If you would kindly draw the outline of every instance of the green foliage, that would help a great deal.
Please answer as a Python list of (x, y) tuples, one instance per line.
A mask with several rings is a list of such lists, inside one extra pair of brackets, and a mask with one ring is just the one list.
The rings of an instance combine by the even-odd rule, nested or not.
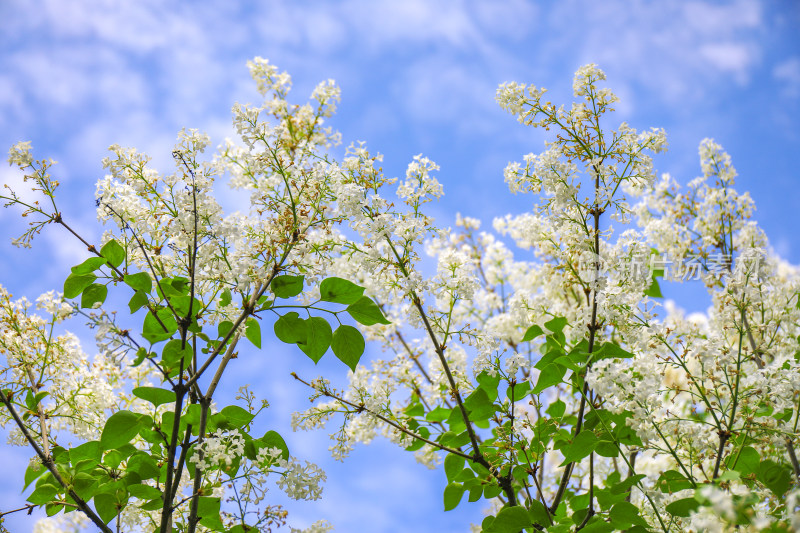
[(65, 298), (74, 298), (79, 295), (97, 279), (95, 275), (90, 273), (86, 274), (79, 274), (71, 273), (64, 282), (63, 292)]
[(317, 363), (327, 351), (331, 344), (332, 338), (332, 332), (331, 327), (325, 319), (318, 317), (310, 317), (305, 320), (305, 338), (301, 341), (297, 342), (298, 347), (311, 359)]
[(174, 403), (176, 399), (175, 391), (154, 387), (138, 387), (131, 390), (134, 395), (152, 404), (156, 407), (163, 404)]
[(358, 322), (369, 327), (376, 324), (388, 324), (392, 323), (386, 319), (378, 306), (370, 298), (363, 296), (347, 307), (347, 312)]
[(463, 485), (456, 483), (449, 483), (444, 490), (444, 510), (449, 511), (454, 509), (458, 506), (462, 499), (465, 491)]
[(365, 289), (347, 280), (336, 277), (331, 277), (322, 281), (320, 285), (320, 294), (323, 301), (348, 305), (353, 304), (361, 299)]
[(259, 321), (253, 318), (249, 318), (247, 321), (245, 330), (247, 339), (255, 346), (258, 348), (261, 348), (261, 331)]
[(152, 420), (149, 416), (135, 413), (126, 410), (122, 410), (114, 413), (106, 422), (101, 435), (100, 444), (104, 450), (111, 450), (127, 444), (138, 434), (141, 429), (148, 428), (152, 425)]
[(365, 341), (360, 331), (352, 326), (344, 325), (340, 325), (332, 335), (331, 344), (331, 348), (336, 357), (338, 358), (350, 368), (354, 370), (365, 350)]
[(304, 281), (303, 276), (290, 276), (287, 275), (274, 278), (270, 285), (271, 288), (276, 297), (285, 299), (295, 297), (303, 291)]
[(103, 258), (107, 260), (108, 263), (114, 267), (118, 267), (122, 264), (126, 257), (125, 249), (114, 239), (110, 240), (101, 248), (100, 253)]
[(149, 294), (152, 289), (152, 280), (149, 274), (145, 272), (141, 272), (133, 274), (125, 275), (123, 278), (125, 283), (136, 291), (140, 291), (145, 294)]

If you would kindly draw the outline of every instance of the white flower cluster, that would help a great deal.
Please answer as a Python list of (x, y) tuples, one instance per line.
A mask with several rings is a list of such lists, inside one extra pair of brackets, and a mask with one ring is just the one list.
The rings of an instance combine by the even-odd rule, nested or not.
[(229, 432), (220, 430), (207, 436), (200, 445), (195, 448), (195, 452), (188, 460), (195, 464), (197, 468), (204, 470), (229, 467), (237, 459), (241, 457), (244, 451), (245, 440), (238, 430), (233, 430)]
[(285, 470), (276, 484), (291, 498), (297, 500), (316, 500), (321, 498), (322, 492), (321, 484), (326, 480), (326, 473), (316, 465), (307, 461), (306, 460), (304, 465), (292, 457), (286, 459), (278, 459), (276, 464)]

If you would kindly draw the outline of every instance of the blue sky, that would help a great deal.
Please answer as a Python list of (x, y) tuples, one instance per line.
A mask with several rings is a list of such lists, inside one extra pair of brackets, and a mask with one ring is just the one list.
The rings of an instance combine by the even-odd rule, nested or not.
[[(555, 102), (569, 102), (573, 72), (582, 64), (596, 62), (607, 72), (609, 85), (621, 98), (616, 117), (636, 128), (663, 127), (667, 130), (670, 150), (655, 159), (656, 168), (685, 183), (700, 173), (696, 146), (709, 136), (727, 148), (739, 173), (737, 188), (750, 191), (757, 204), (757, 216), (779, 254), (793, 263), (800, 263), (800, 240), (795, 215), (800, 202), (800, 183), (795, 156), (800, 153), (800, 4), (793, 1), (528, 1), (328, 1), (207, 2), (4, 0), (0, 5), (0, 146), (7, 147), (20, 140), (32, 140), (37, 156), (57, 159), (63, 215), (93, 241), (102, 231), (94, 219), (94, 182), (104, 174), (100, 162), (111, 143), (137, 147), (153, 156), (155, 167), (170, 172), (170, 153), (177, 131), (186, 126), (208, 131), (215, 145), (231, 134), (230, 109), (234, 101), (257, 103), (258, 97), (244, 63), (261, 55), (294, 76), (293, 100), (303, 103), (317, 82), (332, 77), (342, 87), (342, 102), (331, 124), (343, 133), (344, 144), (360, 139), (385, 155), (384, 168), (388, 176), (401, 176), (412, 156), (422, 153), (438, 163), (446, 196), (434, 207), (440, 225), (452, 225), (457, 212), (490, 221), (494, 216), (530, 209), (532, 199), (508, 194), (502, 179), (503, 166), (527, 153), (543, 151), (543, 135), (520, 125), (494, 103), (497, 84), (513, 80), (548, 87)], [(321, 372), (344, 373), (342, 366), (323, 362), (319, 370), (281, 346), (271, 346), (246, 368), (234, 368), (225, 395), (246, 381), (273, 403), (265, 422), (284, 433), (294, 454), (322, 464), (330, 475), (323, 502), (289, 505), (296, 526), (327, 518), (342, 532), (360, 532), (367, 521), (372, 531), (463, 531), (482, 518), (480, 504), (462, 505), (457, 512), (442, 512), (443, 474), (417, 465), (411, 456), (380, 442), (358, 449), (344, 465), (328, 460), (325, 433), (289, 433), (287, 411), (304, 407), (306, 391), (287, 378), (291, 369), (309, 377)], [(10, 241), (24, 230), (16, 212), (0, 210), (0, 282), (16, 295), (32, 297), (61, 285), (68, 269), (85, 254), (56, 227), (39, 237), (30, 251), (11, 248)], [(0, 456), (0, 512), (20, 501), (17, 465), (27, 460), (27, 451), (3, 449)], [(0, 164), (0, 182), (19, 184), (20, 174)], [(32, 520), (15, 516), (8, 522), (12, 531), (30, 531)]]

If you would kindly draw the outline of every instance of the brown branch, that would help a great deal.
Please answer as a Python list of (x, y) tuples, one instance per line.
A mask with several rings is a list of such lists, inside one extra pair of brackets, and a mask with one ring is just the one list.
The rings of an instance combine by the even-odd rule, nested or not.
[[(589, 212), (593, 215), (594, 229), (594, 252), (596, 256), (595, 271), (595, 283), (597, 283), (600, 271), (600, 218), (602, 211), (598, 204), (597, 197), (600, 186), (600, 170), (598, 165), (593, 165), (595, 172), (595, 192), (596, 196), (594, 208)], [(590, 323), (588, 327), (589, 333), (588, 350), (589, 358), (593, 355), (596, 333), (599, 328), (597, 321), (597, 287), (591, 291), (592, 310)], [(550, 509), (551, 513), (555, 514), (562, 499), (573, 470), (575, 462), (571, 462), (566, 465), (554, 499)], [(584, 384), (574, 434), (576, 438), (580, 432), (583, 424), (589, 387), (585, 379), (591, 363), (587, 362), (584, 378)]]
[(35, 451), (44, 465), (50, 472), (56, 480), (76, 503), (79, 509), (104, 533), (113, 533), (102, 520), (74, 490), (67, 484), (58, 471), (51, 457), (44, 454), (43, 450), (37, 444), (19, 416), (10, 400), (5, 393), (0, 392), (0, 399), (5, 405), (28, 442)]
[(325, 388), (320, 389), (299, 377), (296, 373), (292, 372), (290, 375), (298, 381), (328, 397), (332, 398), (348, 406), (353, 408), (358, 412), (366, 412), (403, 433), (415, 439), (426, 443), (446, 452), (454, 454), (469, 460), (474, 461), (474, 457), (458, 449), (448, 447), (426, 438), (403, 427), (399, 424), (386, 417), (367, 408), (366, 406), (349, 401)]

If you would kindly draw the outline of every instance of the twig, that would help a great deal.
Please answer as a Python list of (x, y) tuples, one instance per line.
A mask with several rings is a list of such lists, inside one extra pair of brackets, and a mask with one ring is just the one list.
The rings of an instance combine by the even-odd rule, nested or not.
[(22, 511), (27, 511), (29, 515), (38, 505), (31, 504), (29, 503), (22, 507), (8, 511), (0, 512), (0, 518), (7, 515)]
[(798, 460), (791, 438), (787, 436), (785, 439), (785, 441), (795, 475), (799, 484), (800, 484), (800, 463), (798, 463)]

